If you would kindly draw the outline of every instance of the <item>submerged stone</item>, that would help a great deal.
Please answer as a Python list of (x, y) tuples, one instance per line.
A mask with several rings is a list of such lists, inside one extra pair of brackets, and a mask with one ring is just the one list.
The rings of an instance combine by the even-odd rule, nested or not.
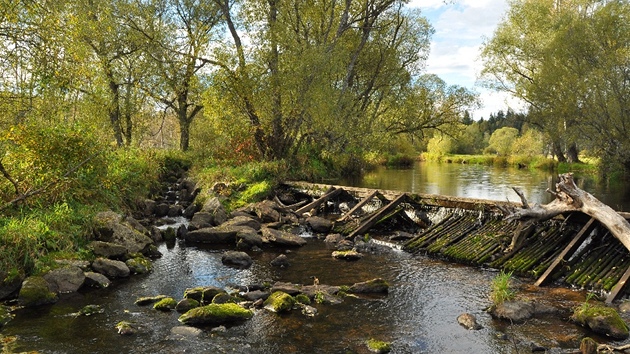
[(344, 251), (335, 251), (332, 253), (332, 257), (336, 259), (340, 259), (350, 261), (355, 261), (360, 259), (364, 256), (362, 254), (354, 250), (348, 250)]
[(3, 305), (0, 305), (0, 328), (1, 328), (13, 319), (13, 316), (9, 308)]
[(364, 282), (356, 283), (351, 286), (348, 290), (348, 292), (353, 293), (388, 293), (389, 285), (386, 281), (381, 278), (377, 278)]
[(192, 309), (179, 317), (179, 322), (189, 325), (218, 325), (243, 321), (253, 317), (253, 312), (233, 303), (227, 303), (225, 304), (212, 304)]
[(131, 322), (125, 321), (121, 321), (116, 324), (115, 328), (117, 329), (119, 334), (124, 335), (132, 335), (136, 333), (137, 331), (135, 327), (133, 326)]
[(131, 273), (136, 274), (144, 274), (150, 272), (152, 268), (152, 262), (147, 258), (141, 255), (136, 257), (129, 259), (125, 262)]
[(482, 326), (478, 324), (475, 316), (471, 314), (467, 313), (460, 314), (457, 318), (458, 323), (467, 329), (472, 330), (478, 330), (482, 328)]

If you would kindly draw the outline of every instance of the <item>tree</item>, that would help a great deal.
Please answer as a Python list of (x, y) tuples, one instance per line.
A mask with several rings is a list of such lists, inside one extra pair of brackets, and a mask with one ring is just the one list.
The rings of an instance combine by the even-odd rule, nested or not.
[(509, 155), (512, 151), (512, 147), (519, 134), (518, 130), (516, 128), (506, 127), (502, 127), (504, 128), (497, 129), (491, 136), (489, 140), (489, 145), (487, 150), (495, 152), (501, 156), (505, 156)]
[(626, 127), (630, 117), (630, 112), (626, 109), (630, 96), (630, 89), (627, 84), (629, 75), (630, 28), (627, 19), (630, 12), (630, 2), (619, 0), (577, 0), (571, 1), (539, 0), (515, 0), (510, 2), (510, 9), (505, 20), (498, 28), (491, 39), (484, 44), (482, 55), (484, 62), (483, 76), (491, 87), (511, 93), (529, 103), (528, 121), (539, 128), (552, 139), (555, 153), (560, 160), (578, 161), (579, 146), (587, 147), (609, 162), (617, 162), (630, 170), (630, 154), (627, 154), (629, 133)]

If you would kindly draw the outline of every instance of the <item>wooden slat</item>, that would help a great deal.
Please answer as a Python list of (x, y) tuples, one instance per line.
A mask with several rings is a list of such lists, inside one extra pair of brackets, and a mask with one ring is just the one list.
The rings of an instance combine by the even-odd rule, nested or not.
[(534, 284), (536, 286), (540, 286), (545, 282), (547, 278), (557, 267), (565, 258), (568, 254), (574, 252), (577, 247), (580, 243), (592, 230), (595, 226), (595, 218), (591, 218), (576, 235), (563, 250), (546, 270), (538, 279)]
[(330, 188), (326, 193), (316, 200), (308, 204), (297, 210), (295, 211), (298, 215), (302, 214), (311, 210), (318, 207), (330, 198), (335, 196), (340, 193), (343, 189), (341, 188), (330, 187)]
[(379, 192), (378, 190), (374, 190), (374, 191), (362, 200), (348, 212), (342, 217), (338, 219), (339, 222), (344, 221), (358, 210), (361, 208), (376, 196)]
[(354, 236), (365, 233), (368, 230), (380, 219), (382, 215), (388, 213), (401, 203), (405, 199), (408, 197), (406, 194), (402, 194), (385, 206), (384, 206), (378, 210), (371, 216), (361, 225), (346, 237), (352, 239)]
[(613, 288), (611, 292), (608, 296), (604, 302), (608, 304), (612, 303), (619, 294), (623, 288), (624, 288), (625, 284), (630, 277), (630, 266), (622, 276), (619, 281)]

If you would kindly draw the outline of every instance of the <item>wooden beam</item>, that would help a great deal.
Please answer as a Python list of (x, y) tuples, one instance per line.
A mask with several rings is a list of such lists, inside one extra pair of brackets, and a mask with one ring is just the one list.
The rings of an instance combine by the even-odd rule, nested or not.
[(395, 199), (375, 212), (361, 225), (346, 237), (350, 239), (357, 235), (362, 234), (369, 230), (382, 216), (384, 214), (388, 213), (401, 203), (401, 202), (408, 197), (406, 194), (401, 194)]
[(336, 221), (340, 222), (344, 221), (358, 210), (361, 208), (376, 196), (379, 192), (378, 190), (374, 190), (374, 191), (362, 200), (343, 216)]
[(330, 188), (326, 193), (316, 200), (310, 203), (295, 211), (297, 213), (296, 214), (300, 215), (313, 209), (318, 207), (330, 198), (335, 196), (340, 193), (343, 189), (341, 188), (330, 187)]
[(608, 296), (604, 302), (608, 304), (612, 303), (624, 287), (626, 282), (627, 282), (630, 277), (630, 266), (622, 276), (619, 281), (613, 288), (611, 292)]
[(536, 286), (540, 286), (545, 282), (547, 278), (557, 267), (565, 258), (569, 254), (574, 252), (579, 245), (582, 240), (592, 231), (595, 226), (595, 218), (590, 218), (589, 220), (570, 242), (567, 245), (563, 250), (546, 270), (538, 279), (534, 284)]

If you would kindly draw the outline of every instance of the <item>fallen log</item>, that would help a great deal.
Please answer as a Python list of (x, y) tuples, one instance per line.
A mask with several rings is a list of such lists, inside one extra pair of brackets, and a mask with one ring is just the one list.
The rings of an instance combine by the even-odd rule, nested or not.
[(513, 188), (522, 200), (522, 208), (514, 210), (505, 219), (509, 221), (518, 221), (520, 224), (518, 229), (513, 238), (510, 248), (515, 249), (523, 240), (522, 233), (518, 230), (529, 230), (534, 223), (548, 220), (559, 215), (574, 212), (581, 212), (597, 220), (630, 251), (630, 224), (625, 218), (610, 207), (600, 201), (589, 193), (577, 187), (573, 179), (573, 173), (569, 173), (559, 175), (559, 181), (556, 185), (556, 190), (552, 191), (548, 189), (547, 191), (556, 197), (553, 201), (545, 205), (535, 204), (530, 206), (522, 192), (516, 188)]

